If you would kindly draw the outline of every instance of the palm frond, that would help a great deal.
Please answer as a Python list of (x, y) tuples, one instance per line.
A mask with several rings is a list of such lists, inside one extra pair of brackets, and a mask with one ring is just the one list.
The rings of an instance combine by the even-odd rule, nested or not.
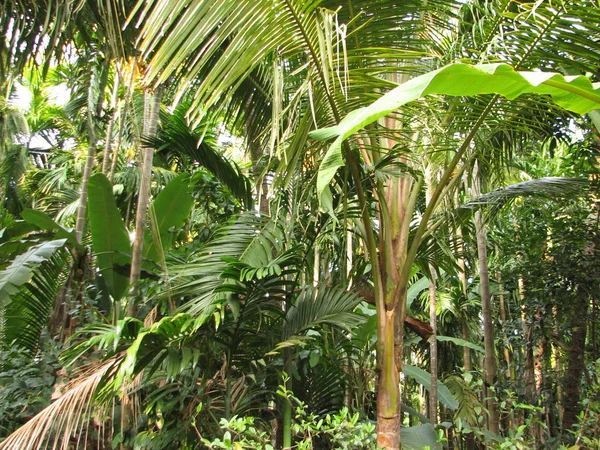
[(55, 304), (60, 291), (64, 284), (69, 269), (70, 259), (68, 251), (61, 251), (56, 253), (40, 265), (34, 273), (32, 279), (27, 283), (7, 306), (4, 312), (5, 321), (2, 338), (5, 343), (14, 342), (33, 353), (37, 350), (42, 330), (47, 327), (50, 313)]
[(217, 230), (210, 242), (197, 255), (193, 255), (190, 260), (183, 264), (170, 267), (169, 272), (172, 277), (173, 291), (174, 295), (180, 296), (184, 301), (179, 309), (196, 316), (209, 317), (213, 310), (215, 302), (224, 301), (225, 295), (217, 289), (225, 283), (222, 275), (229, 265), (227, 260), (236, 259), (247, 264), (253, 263), (257, 267), (259, 262), (266, 260), (265, 264), (273, 258), (273, 244), (279, 248), (283, 244), (282, 235), (276, 222), (247, 213), (234, 220)]
[(109, 373), (114, 366), (116, 360), (109, 360), (98, 366), (90, 367), (88, 371), (75, 380), (69, 383), (64, 394), (11, 435), (0, 444), (0, 450), (35, 450), (49, 448), (64, 450), (72, 449), (73, 439), (79, 448), (87, 448), (88, 443), (86, 437), (90, 418), (93, 413), (94, 396), (104, 376)]
[(50, 258), (55, 252), (65, 244), (66, 239), (61, 239), (41, 243), (30, 248), (24, 253), (17, 256), (7, 268), (0, 272), (0, 307), (4, 308), (9, 302), (13, 300), (13, 296), (17, 294), (22, 286), (31, 280), (34, 272), (39, 265)]
[(171, 161), (176, 158), (188, 158), (198, 165), (207, 169), (220, 181), (244, 204), (247, 209), (251, 208), (252, 202), (251, 187), (248, 180), (233, 161), (228, 160), (219, 153), (211, 142), (215, 141), (210, 129), (206, 129), (212, 124), (201, 125), (195, 130), (191, 129), (185, 117), (186, 110), (185, 105), (176, 109), (173, 114), (162, 114), (162, 126), (155, 138), (147, 139), (145, 141), (158, 151), (157, 155), (162, 156)]
[(289, 341), (315, 327), (326, 324), (340, 327), (349, 331), (361, 324), (367, 318), (353, 311), (362, 299), (356, 293), (347, 291), (334, 287), (321, 286), (316, 288), (308, 288), (302, 291), (286, 315), (286, 319), (283, 336), (285, 341), (277, 345), (277, 349), (285, 347)]
[(525, 197), (533, 197), (554, 199), (563, 198), (570, 198), (584, 195), (589, 185), (588, 180), (584, 179), (557, 177), (544, 177), (546, 178), (535, 179), (513, 184), (484, 194), (460, 206), (460, 208), (467, 209), (475, 209), (483, 207), (489, 207), (488, 215), (491, 216), (498, 213), (499, 210), (518, 198)]

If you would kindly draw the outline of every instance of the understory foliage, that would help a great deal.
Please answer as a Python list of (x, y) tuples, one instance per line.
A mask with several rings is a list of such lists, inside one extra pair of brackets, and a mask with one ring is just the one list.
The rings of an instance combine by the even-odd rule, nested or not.
[(598, 3), (591, 0), (430, 0), (426, 1), (240, 0), (7, 1), (0, 5), (0, 450), (57, 448), (164, 449), (570, 449), (600, 448), (600, 113)]

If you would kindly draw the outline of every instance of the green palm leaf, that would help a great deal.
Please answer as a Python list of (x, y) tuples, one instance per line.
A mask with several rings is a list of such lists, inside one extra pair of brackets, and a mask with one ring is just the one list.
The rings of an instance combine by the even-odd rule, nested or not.
[(309, 330), (324, 325), (337, 326), (349, 331), (365, 322), (367, 318), (353, 311), (362, 299), (356, 293), (345, 291), (336, 287), (322, 286), (318, 288), (311, 287), (302, 291), (287, 313), (283, 333), (284, 340), (277, 345), (272, 353), (286, 347), (299, 344), (306, 339), (303, 335)]
[(22, 286), (29, 282), (32, 278), (35, 270), (42, 263), (46, 261), (60, 248), (64, 246), (66, 239), (60, 239), (41, 243), (30, 248), (24, 253), (17, 256), (7, 268), (0, 272), (0, 308), (5, 308), (8, 303), (12, 301), (13, 297), (18, 294)]
[(158, 151), (156, 155), (165, 157), (169, 160), (185, 158), (205, 168), (210, 172), (232, 192), (244, 205), (248, 210), (252, 207), (252, 190), (250, 182), (241, 172), (239, 168), (234, 162), (227, 159), (218, 152), (214, 144), (214, 137), (210, 132), (211, 123), (203, 123), (192, 131), (186, 118), (187, 108), (185, 104), (176, 109), (173, 114), (162, 114), (162, 126), (155, 138), (149, 138), (145, 141)]
[(71, 259), (67, 251), (57, 252), (41, 264), (34, 272), (31, 280), (26, 284), (6, 307), (4, 314), (5, 321), (1, 339), (6, 343), (14, 342), (20, 346), (34, 353), (38, 348), (42, 332), (48, 325), (49, 315), (56, 303), (57, 297), (66, 280), (70, 267)]

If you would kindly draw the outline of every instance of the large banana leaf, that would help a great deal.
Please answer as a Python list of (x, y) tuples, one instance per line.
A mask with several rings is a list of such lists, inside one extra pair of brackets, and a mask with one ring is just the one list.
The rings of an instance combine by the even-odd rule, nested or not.
[(99, 173), (90, 177), (88, 185), (88, 210), (92, 240), (92, 247), (96, 256), (97, 266), (103, 278), (108, 291), (115, 300), (120, 299), (125, 292), (128, 284), (127, 272), (119, 269), (127, 268), (130, 264), (131, 245), (127, 231), (115, 202), (111, 184), (104, 174)]
[(549, 95), (557, 105), (579, 114), (585, 114), (600, 107), (600, 87), (598, 83), (592, 84), (586, 76), (564, 76), (555, 73), (533, 72), (517, 72), (511, 66), (504, 64), (485, 64), (473, 66), (460, 63), (456, 63), (414, 78), (384, 95), (369, 106), (360, 108), (350, 113), (336, 126), (310, 132), (311, 137), (318, 140), (336, 139), (329, 148), (320, 167), (317, 182), (318, 193), (321, 198), (338, 168), (344, 164), (341, 150), (342, 142), (353, 134), (366, 126), (395, 111), (410, 102), (431, 94), (443, 94), (453, 96), (471, 96), (483, 94), (498, 94), (512, 100), (525, 93)]
[(25, 253), (18, 255), (8, 267), (0, 272), (0, 308), (4, 308), (11, 300), (11, 298), (19, 292), (22, 286), (29, 282), (33, 276), (35, 269), (42, 263), (47, 260), (60, 248), (65, 244), (66, 239), (61, 239), (41, 243), (28, 249)]
[[(175, 235), (173, 231), (178, 231), (182, 227), (190, 212), (193, 202), (193, 198), (190, 191), (187, 174), (181, 174), (168, 183), (166, 187), (161, 191), (151, 205), (156, 221), (157, 234), (160, 238), (160, 242), (163, 254), (172, 247)], [(153, 239), (152, 233), (147, 232), (144, 237), (143, 255), (145, 259), (151, 259), (157, 263), (161, 263), (160, 250), (157, 244), (157, 239)]]

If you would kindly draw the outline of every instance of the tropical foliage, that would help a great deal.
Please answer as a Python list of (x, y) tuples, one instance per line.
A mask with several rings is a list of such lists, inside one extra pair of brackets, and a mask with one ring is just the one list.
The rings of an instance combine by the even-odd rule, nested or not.
[(190, 449), (246, 448), (351, 449), (597, 448), (600, 374), (598, 343), (599, 218), (598, 197), (600, 84), (598, 78), (600, 7), (592, 0), (335, 1), (331, 0), (121, 0), (7, 1), (0, 10), (0, 450), (53, 448)]

